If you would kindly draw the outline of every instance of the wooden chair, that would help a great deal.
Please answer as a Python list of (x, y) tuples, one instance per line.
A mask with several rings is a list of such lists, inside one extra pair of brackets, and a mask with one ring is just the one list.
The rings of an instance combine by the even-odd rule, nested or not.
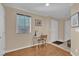
[[(40, 35), (40, 37), (38, 39), (38, 43), (42, 42), (42, 45), (43, 43), (46, 47), (47, 35)], [(39, 47), (39, 46), (38, 45), (38, 47)]]
[(33, 36), (33, 40), (32, 38), (33, 42), (33, 47), (36, 42), (38, 43), (37, 47), (36, 45), (35, 48), (33, 48), (35, 51), (34, 55), (40, 54), (39, 53), (38, 48), (39, 50), (41, 45), (38, 44), (42, 42), (42, 45), (43, 43), (46, 48), (47, 35), (39, 35), (41, 36), (36, 37), (38, 36)]

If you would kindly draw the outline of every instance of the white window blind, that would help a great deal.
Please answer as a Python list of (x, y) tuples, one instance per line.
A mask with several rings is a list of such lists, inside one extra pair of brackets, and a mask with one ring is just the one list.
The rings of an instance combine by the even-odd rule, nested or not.
[(24, 15), (20, 14), (17, 14), (16, 27), (16, 33), (27, 33), (31, 32), (31, 17), (29, 16)]

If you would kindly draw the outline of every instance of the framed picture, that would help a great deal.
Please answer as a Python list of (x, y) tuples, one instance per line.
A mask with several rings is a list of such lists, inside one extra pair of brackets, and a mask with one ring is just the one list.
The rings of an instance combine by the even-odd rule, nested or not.
[(39, 19), (35, 19), (35, 26), (42, 26), (42, 21)]
[(75, 13), (75, 14), (71, 16), (71, 26), (74, 27), (79, 27), (79, 13)]

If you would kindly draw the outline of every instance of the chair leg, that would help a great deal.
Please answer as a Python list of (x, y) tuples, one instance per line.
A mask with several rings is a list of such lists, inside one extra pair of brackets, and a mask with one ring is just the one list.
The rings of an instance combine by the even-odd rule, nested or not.
[(40, 48), (40, 44), (39, 46), (40, 41), (38, 41), (38, 48)]
[(44, 42), (42, 39), (42, 46)]
[(45, 45), (45, 40), (41, 40), (44, 42), (42, 43), (44, 47)]
[(45, 39), (45, 48), (47, 46), (46, 41)]

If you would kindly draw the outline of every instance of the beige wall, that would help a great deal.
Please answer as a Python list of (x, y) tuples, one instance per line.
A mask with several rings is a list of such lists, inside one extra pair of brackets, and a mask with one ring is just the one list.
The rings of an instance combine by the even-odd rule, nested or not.
[[(76, 27), (75, 30), (73, 27), (71, 30), (71, 50), (74, 55), (79, 55), (79, 32), (75, 31)], [(77, 12), (79, 12), (79, 4), (74, 4), (71, 8), (71, 15), (72, 15)], [(78, 48), (78, 52), (77, 50)]]
[[(9, 7), (5, 7), (6, 19), (5, 23), (7, 24), (5, 24), (6, 30), (6, 51), (14, 50), (15, 49), (25, 47), (32, 45), (32, 39), (35, 28), (36, 29), (41, 33), (46, 34), (48, 35), (48, 39), (49, 37), (49, 23), (51, 18), (49, 17), (45, 17), (37, 15), (32, 14), (21, 10), (16, 9)], [(28, 34), (27, 33), (25, 34), (16, 34), (16, 13), (20, 13), (31, 16), (32, 18), (32, 25), (31, 23), (32, 27), (32, 32)], [(42, 21), (42, 26), (38, 28), (38, 27), (35, 26), (35, 19), (41, 19)]]

